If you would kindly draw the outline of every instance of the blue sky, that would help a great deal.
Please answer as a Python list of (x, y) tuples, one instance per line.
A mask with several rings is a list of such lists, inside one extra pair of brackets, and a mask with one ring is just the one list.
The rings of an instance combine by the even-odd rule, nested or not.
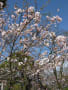
[[(51, 12), (52, 15), (57, 15), (61, 16), (63, 20), (62, 21), (59, 26), (60, 29), (66, 31), (68, 31), (68, 0), (50, 0), (50, 2), (44, 10), (44, 12)], [(20, 3), (24, 0), (8, 0), (10, 8), (11, 9), (13, 9), (13, 6), (16, 2), (20, 4), (21, 7), (22, 3)], [(37, 0), (38, 2), (37, 1), (38, 7), (39, 10), (39, 7), (43, 5), (44, 4), (45, 5), (48, 0)], [(33, 0), (28, 0), (26, 1), (31, 1), (31, 6), (33, 4)], [(57, 8), (61, 9), (60, 10), (59, 14), (58, 12), (57, 14)]]
[[(46, 9), (47, 10), (51, 12), (52, 13), (54, 14), (52, 15), (56, 15), (57, 14), (61, 16), (63, 20), (62, 23), (61, 22), (59, 26), (62, 30), (63, 29), (68, 31), (68, 0), (51, 0), (51, 1)], [(60, 10), (60, 12), (58, 14), (56, 11), (58, 7)]]

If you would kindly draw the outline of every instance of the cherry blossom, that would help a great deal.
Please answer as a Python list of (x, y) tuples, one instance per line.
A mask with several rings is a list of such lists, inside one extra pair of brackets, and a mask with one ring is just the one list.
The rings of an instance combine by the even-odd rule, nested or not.
[(28, 8), (28, 12), (33, 13), (34, 13), (35, 10), (33, 6), (32, 6)]
[[(62, 21), (62, 18), (59, 16), (46, 16), (47, 21), (48, 21), (46, 25), (43, 25), (42, 19), (41, 16), (41, 12), (37, 11), (35, 13), (35, 8), (32, 6), (29, 7), (24, 9), (19, 8), (15, 6), (15, 11), (10, 15), (9, 16), (6, 12), (2, 12), (2, 14), (0, 18), (0, 60), (3, 61), (7, 58), (8, 63), (11, 64), (16, 64), (20, 67), (24, 65), (28, 67), (26, 67), (27, 71), (26, 69), (25, 71), (23, 67), (20, 71), (23, 70), (26, 72), (29, 70), (29, 72), (31, 77), (30, 78), (34, 77), (34, 75), (39, 75), (37, 74), (42, 72), (41, 71), (47, 70), (51, 70), (55, 71), (55, 69), (57, 66), (61, 66), (62, 62), (64, 61), (65, 55), (67, 53), (64, 53), (67, 48), (67, 43), (66, 41), (67, 37), (62, 35), (58, 35), (57, 37), (56, 33), (50, 30), (52, 28), (53, 30), (53, 26)], [(31, 64), (32, 62), (28, 60), (27, 56), (23, 59), (22, 57), (16, 57), (16, 53), (18, 52), (21, 51), (24, 57), (26, 55), (28, 55), (33, 58), (30, 59), (33, 61), (34, 65), (31, 69), (28, 65), (28, 63)], [(21, 58), (21, 61), (18, 61), (18, 58)], [(8, 72), (10, 72), (12, 71), (8, 69)], [(14, 58), (13, 56), (12, 58), (13, 54), (15, 54)], [(10, 66), (9, 64), (10, 68), (12, 68), (11, 65)], [(15, 70), (17, 69), (13, 69), (13, 71)], [(32, 63), (31, 67), (33, 65)], [(19, 69), (18, 66), (17, 68)]]
[(6, 32), (4, 31), (2, 31), (2, 36), (5, 36), (6, 34)]
[(67, 46), (66, 45), (66, 37), (61, 35), (60, 35), (56, 37), (57, 44), (61, 47)]
[(4, 7), (3, 6), (3, 2), (0, 2), (0, 8)]
[(39, 22), (40, 22), (41, 17), (40, 12), (35, 12), (35, 18), (34, 19), (36, 23)]
[(62, 18), (58, 16), (56, 16), (57, 21), (60, 22), (62, 21)]

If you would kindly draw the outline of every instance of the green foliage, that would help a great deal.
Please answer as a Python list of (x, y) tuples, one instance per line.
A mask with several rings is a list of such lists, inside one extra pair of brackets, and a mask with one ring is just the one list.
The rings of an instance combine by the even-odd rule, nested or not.
[[(0, 63), (0, 70), (2, 67), (3, 73), (6, 69), (8, 71), (4, 74), (9, 73), (7, 77), (8, 77), (7, 80), (7, 85), (9, 86), (5, 87), (5, 89), (3, 90), (9, 90), (7, 89), (11, 86), (10, 85), (13, 87), (12, 90), (21, 90), (21, 88), (22, 87), (22, 90), (26, 90), (26, 87), (29, 83), (28, 77), (28, 73), (31, 73), (31, 71), (34, 66), (34, 62), (32, 57), (25, 54), (21, 51), (14, 53), (12, 53), (11, 58), (9, 55), (9, 60), (7, 61), (8, 60), (4, 61), (1, 65)], [(24, 64), (19, 65), (19, 62), (22, 62)], [(22, 86), (21, 87), (21, 82), (22, 84), (25, 86)], [(17, 61), (15, 61), (16, 58)], [(25, 59), (26, 57), (26, 61)]]
[(68, 90), (68, 88), (63, 89), (66, 90)]
[(0, 63), (0, 68), (6, 68), (8, 65), (8, 61), (4, 61), (1, 65)]
[[(14, 84), (12, 89), (10, 90), (21, 90), (21, 86), (18, 82), (17, 84)], [(8, 86), (7, 86), (3, 89), (5, 90), (9, 90)]]
[(17, 52), (12, 54), (12, 58), (18, 58), (16, 59), (20, 58), (18, 59), (24, 59), (26, 57), (29, 59), (31, 59), (31, 56), (26, 55), (21, 51)]
[(21, 90), (21, 85), (20, 84), (16, 84), (14, 85), (12, 90)]
[[(17, 67), (20, 69), (22, 69), (24, 67), (25, 68), (29, 65), (31, 68), (33, 65), (33, 58), (32, 57), (25, 54), (21, 51), (15, 53), (13, 53), (11, 58), (13, 59), (17, 59), (19, 63), (20, 62), (23, 62), (23, 65)], [(25, 63), (24, 59), (27, 58), (27, 61)], [(16, 63), (15, 62), (15, 64), (16, 64)]]

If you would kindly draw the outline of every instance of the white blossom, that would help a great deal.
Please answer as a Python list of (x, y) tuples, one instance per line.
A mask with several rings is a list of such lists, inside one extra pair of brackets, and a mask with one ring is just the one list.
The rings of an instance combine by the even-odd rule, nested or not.
[(3, 6), (3, 2), (0, 2), (0, 8), (4, 7)]
[(56, 16), (56, 20), (59, 22), (63, 21), (62, 20), (62, 18), (58, 16)]
[(53, 17), (49, 20), (53, 23), (56, 21), (55, 17)]
[(61, 10), (58, 8), (57, 11), (58, 12)]
[(12, 14), (11, 16), (14, 20), (15, 17), (16, 16)]
[(36, 34), (34, 34), (34, 37), (33, 35), (32, 40), (36, 40)]
[(40, 22), (41, 16), (40, 12), (35, 12), (35, 18), (34, 19), (36, 23), (39, 22)]
[(18, 64), (20, 67), (23, 63), (24, 62), (18, 62)]
[(61, 47), (66, 46), (66, 38), (67, 37), (60, 35), (56, 37), (56, 40), (57, 44)]
[(22, 13), (22, 9), (20, 8), (14, 12), (18, 15), (21, 13)]
[(28, 8), (28, 12), (33, 13), (35, 10), (33, 6), (32, 6)]
[(50, 20), (50, 17), (48, 16), (46, 16), (47, 20)]
[(7, 57), (7, 61), (11, 60), (10, 59), (10, 57)]
[(41, 59), (39, 63), (39, 65), (43, 65), (49, 62), (49, 59), (45, 57)]
[(3, 36), (7, 33), (5, 31), (2, 31), (2, 36)]
[(28, 61), (27, 60), (26, 56), (24, 59), (24, 62)]

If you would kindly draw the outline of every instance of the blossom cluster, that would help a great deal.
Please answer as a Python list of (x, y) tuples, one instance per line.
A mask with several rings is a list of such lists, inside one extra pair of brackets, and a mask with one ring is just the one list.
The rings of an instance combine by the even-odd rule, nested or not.
[(52, 17), (46, 16), (47, 19), (53, 23), (55, 23), (57, 20), (57, 22), (61, 22), (62, 20), (62, 18), (61, 17), (57, 15), (58, 16), (54, 16)]
[[(14, 8), (14, 12), (9, 15), (4, 11), (1, 12), (0, 17), (0, 61), (2, 62), (6, 60), (7, 60), (5, 67), (6, 73), (5, 71), (6, 76), (8, 73), (8, 77), (10, 75), (11, 76), (7, 78), (13, 77), (12, 78), (12, 79), (16, 79), (17, 73), (22, 73), (24, 75), (25, 79), (23, 78), (19, 80), (20, 76), (21, 75), (17, 75), (19, 76), (18, 80), (23, 82), (28, 80), (26, 79), (29, 78), (29, 81), (35, 80), (35, 75), (36, 77), (36, 83), (38, 78), (37, 77), (38, 75), (42, 76), (46, 76), (47, 75), (42, 75), (41, 71), (42, 72), (46, 72), (46, 74), (50, 71), (55, 70), (57, 66), (60, 66), (60, 68), (65, 60), (66, 62), (66, 58), (68, 58), (66, 53), (67, 49), (67, 37), (63, 35), (56, 35), (56, 33), (50, 30), (52, 28), (53, 30), (52, 25), (53, 25), (57, 23), (62, 21), (62, 18), (60, 16), (56, 16), (50, 17), (51, 16), (46, 16), (46, 19), (49, 21), (47, 25), (42, 25), (45, 23), (42, 23), (43, 21), (41, 17), (41, 12), (37, 11), (34, 10), (36, 9), (32, 6), (29, 7), (24, 9), (19, 8), (15, 6)], [(0, 68), (0, 72), (2, 70), (3, 73), (4, 69), (2, 68)], [(47, 81), (49, 75), (48, 75), (45, 81)], [(1, 6), (2, 8), (2, 4), (0, 2)], [(47, 83), (48, 82), (44, 83), (47, 84)], [(14, 74), (12, 75), (9, 74)], [(10, 65), (10, 69), (9, 67)]]
[[(0, 41), (1, 39), (0, 44), (0, 51), (1, 59), (5, 58), (7, 56), (2, 54), (6, 53), (7, 55), (8, 56), (9, 56), (11, 51), (12, 50), (12, 52), (17, 52), (15, 51), (21, 50), (26, 53), (34, 57), (35, 59), (36, 57), (36, 53), (39, 52), (35, 50), (35, 48), (40, 47), (40, 46), (44, 48), (45, 47), (49, 49), (50, 48), (55, 44), (55, 47), (53, 48), (55, 51), (58, 50), (59, 46), (61, 48), (59, 49), (63, 49), (65, 47), (66, 49), (66, 37), (61, 35), (57, 36), (56, 36), (55, 32), (52, 32), (48, 31), (48, 28), (50, 28), (52, 24), (53, 25), (57, 20), (57, 22), (61, 22), (62, 20), (62, 18), (58, 16), (54, 16), (52, 17), (46, 16), (46, 17), (50, 22), (50, 24), (48, 24), (44, 27), (40, 25), (40, 22), (42, 22), (41, 17), (41, 13), (37, 11), (38, 12), (35, 12), (35, 8), (32, 6), (31, 6), (27, 9), (23, 9), (15, 7), (14, 9), (15, 9), (14, 13), (13, 13), (9, 16), (4, 12), (2, 12), (0, 20), (0, 35), (1, 33)], [(38, 58), (39, 60), (42, 56), (43, 57), (42, 53), (41, 55), (40, 53), (39, 56), (40, 58)], [(47, 53), (43, 56), (45, 56), (47, 54), (49, 53)], [(13, 47), (13, 51), (11, 48)], [(42, 64), (42, 60), (40, 63)], [(56, 46), (57, 44), (58, 46)], [(35, 54), (35, 56), (33, 55)], [(38, 57), (38, 53), (37, 56)], [(34, 51), (34, 54), (33, 53)]]

